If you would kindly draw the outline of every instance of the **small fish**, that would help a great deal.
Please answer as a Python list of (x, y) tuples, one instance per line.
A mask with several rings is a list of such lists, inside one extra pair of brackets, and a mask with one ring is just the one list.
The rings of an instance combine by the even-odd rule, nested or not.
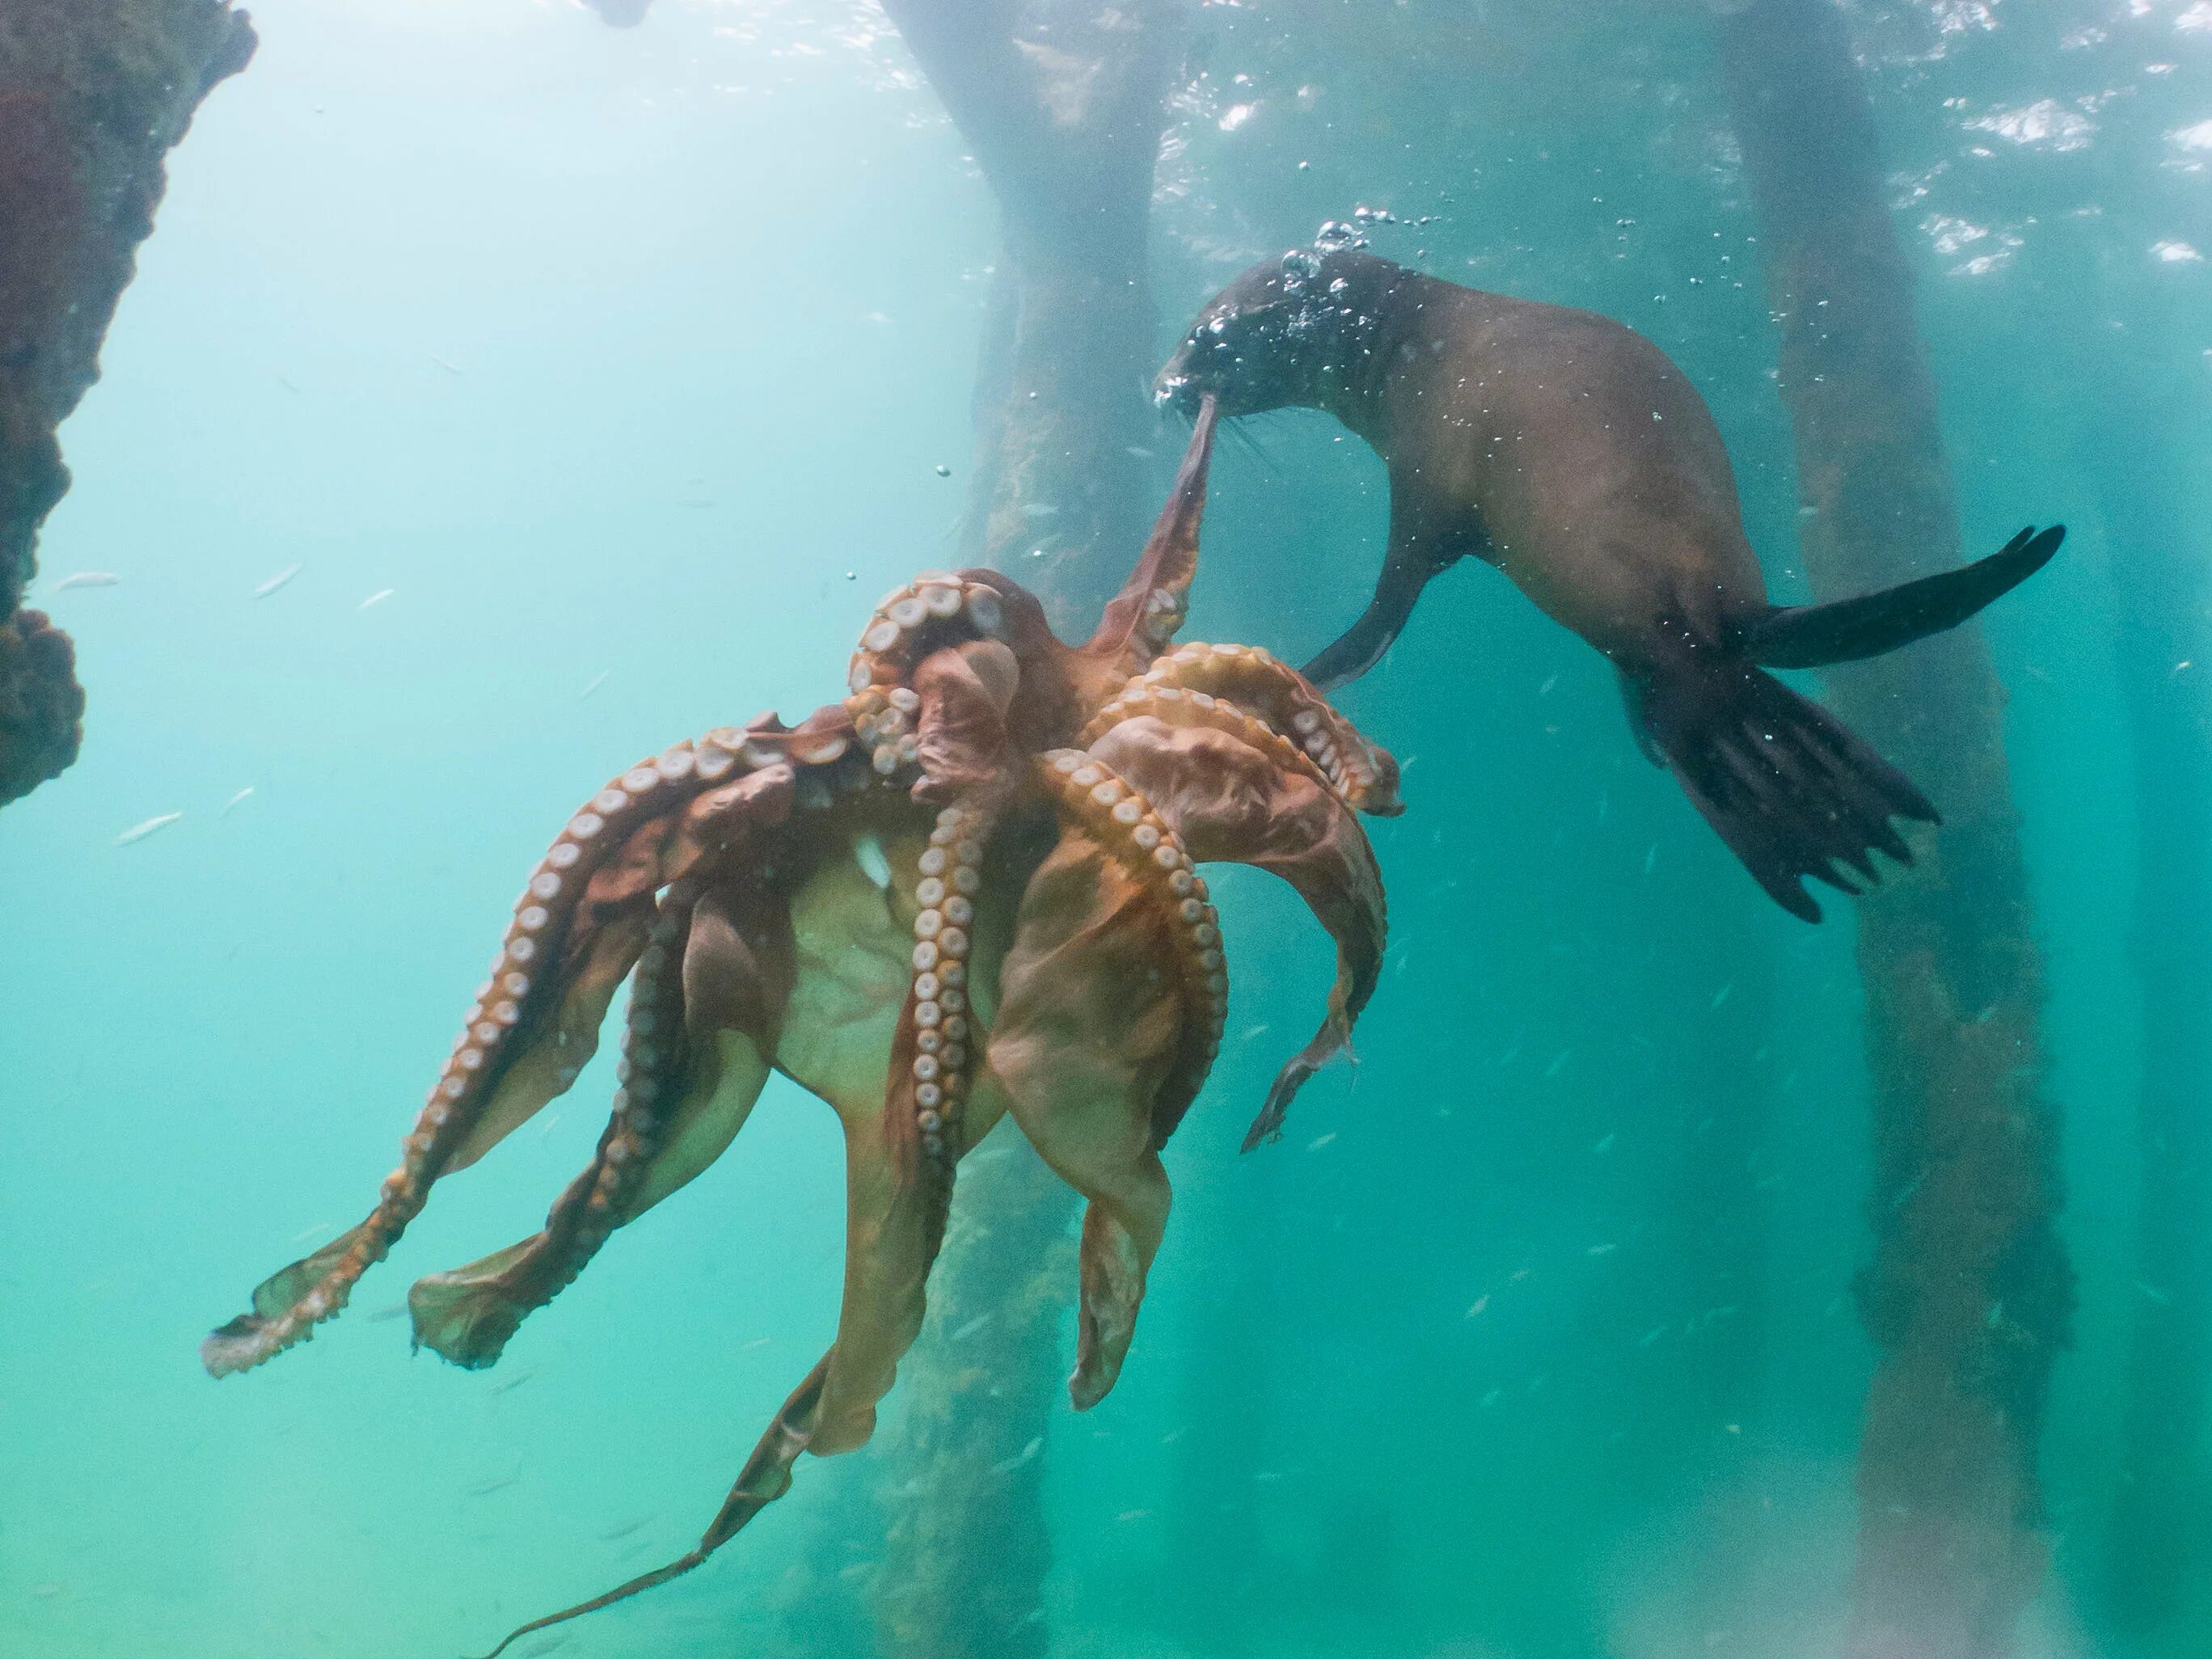
[(768, 1346), (774, 1339), (763, 1335), (740, 1346), (739, 1352), (753, 1351)]
[(1590, 1246), (1586, 1254), (1592, 1257), (1602, 1256), (1614, 1252), (1619, 1248), (1616, 1243), (1608, 1243)]
[(432, 362), (450, 374), (457, 377), (463, 375), (463, 370), (452, 362), (434, 353), (426, 353)]
[(1662, 1326), (1647, 1332), (1638, 1341), (1638, 1347), (1648, 1348), (1655, 1344), (1665, 1335), (1668, 1327)]
[(1617, 1135), (1609, 1133), (1600, 1140), (1594, 1148), (1594, 1155), (1601, 1156), (1609, 1153), (1617, 1142)]
[(2170, 1293), (2148, 1283), (2138, 1281), (2136, 1287), (2145, 1297), (2161, 1306), (2171, 1305), (2172, 1299)]
[(570, 1632), (559, 1632), (546, 1637), (521, 1651), (520, 1659), (541, 1659), (566, 1645), (573, 1638)]
[(1711, 1010), (1717, 1011), (1728, 1001), (1733, 992), (1734, 985), (1732, 981), (1723, 984), (1712, 998), (1710, 1005)]
[(1024, 517), (1033, 521), (1058, 516), (1060, 511), (1059, 506), (1041, 502), (1024, 503), (1020, 509)]
[(361, 602), (356, 611), (364, 611), (393, 595), (397, 590), (388, 587), (374, 593)]
[(300, 574), (304, 566), (295, 562), (270, 578), (253, 589), (251, 597), (255, 599), (261, 599), (271, 595), (284, 586)]
[(1470, 1318), (1479, 1316), (1486, 1310), (1491, 1301), (1491, 1294), (1486, 1293), (1479, 1297), (1468, 1309), (1465, 1316)]
[(649, 1522), (653, 1517), (649, 1515), (623, 1522), (600, 1534), (601, 1541), (617, 1541), (634, 1534)]
[(386, 1305), (374, 1311), (365, 1316), (369, 1322), (388, 1322), (406, 1316), (409, 1312), (409, 1306), (404, 1301)]
[(1496, 1404), (1502, 1395), (1502, 1391), (1493, 1388), (1486, 1393), (1479, 1402), (1480, 1408), (1487, 1408)]
[(949, 477), (952, 475), (951, 466), (943, 464), (938, 464), (934, 469), (937, 476), (943, 477)]
[(1561, 1051), (1549, 1064), (1543, 1073), (1546, 1079), (1555, 1077), (1569, 1062), (1574, 1051), (1571, 1048)]
[(220, 810), (218, 815), (219, 818), (226, 817), (256, 793), (254, 787), (247, 786), (233, 795)]
[(121, 584), (122, 577), (115, 573), (88, 570), (75, 573), (52, 584), (48, 589), (49, 592), (60, 592), (76, 589), (112, 586)]
[(1156, 452), (1140, 446), (1125, 446), (1127, 453), (1134, 458), (1147, 460), (1155, 459)]
[(951, 1334), (947, 1340), (954, 1342), (963, 1341), (974, 1335), (991, 1322), (992, 1316), (987, 1313), (977, 1316), (965, 1322)]
[(1316, 1138), (1309, 1143), (1305, 1150), (1310, 1152), (1317, 1151), (1329, 1145), (1337, 1138), (1336, 1132), (1328, 1132)]
[(28, 1593), (34, 1600), (51, 1600), (64, 1594), (64, 1588), (60, 1583), (49, 1581), (40, 1583), (31, 1586)]
[(992, 1466), (990, 1472), (997, 1476), (1009, 1474), (1034, 1460), (1042, 1449), (1042, 1439), (1040, 1436), (1030, 1440), (1020, 1453)]
[(863, 1561), (850, 1564), (839, 1570), (837, 1576), (842, 1582), (851, 1583), (876, 1571), (878, 1563)]
[(290, 1243), (295, 1245), (305, 1243), (316, 1239), (328, 1237), (334, 1230), (334, 1224), (325, 1221), (313, 1224), (296, 1234)]
[(1118, 1522), (1127, 1522), (1148, 1518), (1152, 1511), (1147, 1509), (1133, 1509), (1119, 1513), (1115, 1518)]
[(490, 1495), (519, 1483), (520, 1474), (516, 1474), (489, 1479), (474, 1484), (465, 1489), (465, 1495), (471, 1498), (478, 1498)]
[(1659, 843), (1654, 842), (1650, 845), (1643, 866), (1643, 874), (1647, 877), (1653, 873), (1659, 851)]
[(488, 1391), (491, 1395), (502, 1395), (527, 1382), (540, 1374), (538, 1368), (528, 1368), (493, 1384)]
[(547, 1142), (561, 1120), (561, 1114), (557, 1112), (548, 1114), (542, 1123), (538, 1132), (538, 1137), (542, 1145)]
[(1239, 1038), (1239, 1042), (1249, 1042), (1260, 1036), (1266, 1035), (1269, 1029), (1268, 1024), (1261, 1024), (1249, 1028), (1242, 1033)]
[(144, 839), (181, 818), (185, 814), (179, 811), (155, 816), (129, 828), (115, 837), (112, 844), (118, 847), (127, 846)]

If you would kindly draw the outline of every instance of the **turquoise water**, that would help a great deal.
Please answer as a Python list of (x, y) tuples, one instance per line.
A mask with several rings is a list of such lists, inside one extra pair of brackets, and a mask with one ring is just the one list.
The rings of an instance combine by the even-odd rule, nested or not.
[[(270, 1368), (216, 1385), (195, 1350), (259, 1277), (364, 1212), (535, 858), (599, 781), (681, 736), (830, 700), (875, 595), (957, 555), (975, 359), (999, 233), (988, 188), (884, 19), (861, 6), (664, 0), (636, 30), (525, 0), (264, 0), (257, 60), (203, 107), (65, 449), (76, 483), (42, 538), (42, 587), (85, 568), (124, 578), (41, 599), (76, 636), (92, 705), (80, 764), (0, 817), (0, 1654), (252, 1659), (459, 1653), (686, 1549), (834, 1322), (842, 1253), (841, 1146), (830, 1115), (780, 1082), (723, 1163), (619, 1238), (485, 1373), (411, 1355), (396, 1307), (410, 1279), (530, 1232), (598, 1134), (610, 1061), (435, 1200), (341, 1321)], [(1239, 1159), (1243, 1125), (1328, 986), (1327, 945), (1290, 894), (1243, 870), (1218, 882), (1236, 975), (1224, 1061), (1168, 1154), (1179, 1200), (1127, 1375), (1092, 1414), (1056, 1410), (1042, 1456), (1054, 1564), (1030, 1640), (1073, 1656), (1775, 1656), (1831, 1650), (1846, 1616), (1858, 1413), (1872, 1359), (1849, 1294), (1867, 1247), (1867, 1091), (1848, 903), (1812, 930), (1771, 909), (1626, 735), (1605, 665), (1480, 568), (1441, 580), (1401, 644), (1341, 705), (1407, 763), (1407, 816), (1370, 826), (1393, 896), (1392, 950), (1358, 1054), (1310, 1085), (1281, 1143)], [(2047, 977), (2048, 1091), (2061, 1106), (2080, 1315), (2043, 1437), (2055, 1562), (2018, 1650), (2060, 1656), (2202, 1654), (2212, 1636), (2202, 1554), (2177, 1617), (2139, 1640), (2108, 1629), (2098, 1601), (2131, 1330), (2148, 1290), (2135, 1254), (2139, 988), (2129, 954), (2138, 799), (2112, 647), (2124, 545), (2106, 522), (2158, 457), (2179, 481), (2170, 535), (2207, 556), (2212, 18), (2202, 5), (2005, 3), (1859, 9), (1972, 552), (2032, 520), (2073, 526), (2063, 559), (1987, 617)], [(1771, 580), (1793, 599), (1796, 494), (1753, 240), (1698, 13), (1492, 3), (1426, 68), (1409, 53), (1433, 8), (1372, 27), (1324, 4), (1205, 7), (1206, 73), (1179, 98), (1154, 219), (1162, 354), (1203, 299), (1248, 263), (1369, 202), (1398, 215), (1377, 250), (1449, 278), (1608, 312), (1670, 350), (1714, 404)], [(1357, 611), (1382, 553), (1382, 469), (1321, 415), (1271, 418), (1220, 454), (1189, 635), (1310, 654)], [(873, 1494), (905, 1475), (875, 1449), (801, 1466), (793, 1495), (698, 1574), (520, 1650), (614, 1656), (859, 1653), (883, 1550)], [(2171, 396), (2084, 415), (2133, 352)]]

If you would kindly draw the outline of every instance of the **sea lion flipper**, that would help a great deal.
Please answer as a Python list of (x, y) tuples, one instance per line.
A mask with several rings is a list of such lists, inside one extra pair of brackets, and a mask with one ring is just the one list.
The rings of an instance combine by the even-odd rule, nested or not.
[(1370, 604), (1351, 628), (1301, 669), (1302, 673), (1322, 691), (1332, 691), (1362, 677), (1379, 662), (1403, 629), (1428, 581), (1443, 567), (1426, 556), (1408, 551), (1394, 551), (1387, 561)]
[(1825, 605), (1775, 609), (1743, 631), (1741, 647), (1749, 659), (1769, 667), (1808, 668), (1871, 658), (1958, 625), (2041, 568), (2057, 551), (2065, 535), (2063, 526), (2023, 529), (2000, 552), (1960, 568), (1869, 594)]
[(1853, 895), (1879, 878), (1869, 854), (1877, 849), (1903, 865), (1912, 862), (1911, 848), (1890, 824), (1894, 817), (1939, 823), (1937, 811), (1911, 782), (1826, 711), (1756, 668), (1704, 657), (1633, 686), (1628, 702), (1640, 738), (1656, 744), (1686, 794), (1765, 890), (1785, 909), (1808, 921), (1819, 921), (1821, 910), (1802, 884), (1807, 877)]

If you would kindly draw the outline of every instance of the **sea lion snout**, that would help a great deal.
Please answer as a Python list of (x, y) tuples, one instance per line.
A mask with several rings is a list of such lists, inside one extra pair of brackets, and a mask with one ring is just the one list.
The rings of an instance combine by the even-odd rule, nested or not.
[(1209, 301), (1153, 385), (1155, 402), (1193, 419), (1204, 396), (1215, 396), (1223, 418), (1259, 413), (1296, 404), (1327, 404), (1328, 383), (1342, 378), (1342, 363), (1364, 360), (1367, 333), (1373, 325), (1371, 289), (1380, 271), (1386, 277), (1396, 269), (1354, 249), (1293, 248), (1250, 268)]
[(1253, 402), (1248, 394), (1255, 365), (1238, 348), (1248, 331), (1239, 313), (1216, 302), (1199, 320), (1156, 377), (1152, 387), (1155, 405), (1177, 412), (1188, 420), (1194, 419), (1206, 395), (1216, 396), (1224, 417), (1251, 413), (1274, 405)]

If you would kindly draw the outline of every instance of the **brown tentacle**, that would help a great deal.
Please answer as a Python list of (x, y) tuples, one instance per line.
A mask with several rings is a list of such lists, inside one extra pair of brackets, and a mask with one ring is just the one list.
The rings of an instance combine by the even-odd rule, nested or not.
[[(948, 1198), (952, 1165), (961, 1147), (960, 1121), (979, 1043), (970, 1024), (968, 972), (976, 900), (981, 890), (983, 854), (994, 826), (987, 810), (963, 803), (942, 810), (918, 866), (914, 975), (893, 1042), (884, 1103), (890, 1142), (917, 1170), (943, 1182)], [(941, 1235), (942, 1216), (933, 1230)]]
[[(572, 1284), (611, 1234), (703, 1169), (733, 1138), (761, 1090), (790, 980), (788, 919), (776, 902), (760, 902), (744, 882), (729, 895), (699, 897), (706, 885), (757, 853), (757, 840), (784, 823), (793, 793), (792, 770), (780, 762), (694, 799), (662, 856), (663, 874), (674, 877), (635, 964), (611, 1119), (592, 1161), (555, 1203), (540, 1233), (467, 1266), (421, 1279), (409, 1294), (416, 1343), (471, 1370), (492, 1364), (524, 1319)], [(742, 1040), (732, 1046), (722, 1041), (723, 1030), (735, 1027)], [(734, 902), (745, 918), (743, 928), (728, 914)], [(702, 1144), (694, 1127), (711, 1114)]]
[(1267, 756), (1279, 769), (1304, 775), (1316, 784), (1341, 796), (1338, 781), (1322, 770), (1318, 762), (1274, 727), (1229, 701), (1203, 691), (1189, 692), (1141, 676), (1100, 711), (1079, 736), (1078, 745), (1088, 749), (1108, 731), (1127, 720), (1148, 717), (1170, 726), (1209, 727), (1224, 732)]
[(869, 690), (884, 691), (907, 683), (915, 665), (933, 649), (966, 639), (1006, 639), (1006, 603), (995, 585), (981, 580), (983, 571), (963, 571), (957, 576), (928, 570), (886, 594), (860, 633), (860, 641), (845, 673), (845, 686), (852, 694), (846, 704), (856, 720), (879, 709), (881, 703), (866, 703)]
[(792, 1467), (811, 1438), (831, 1356), (826, 1354), (788, 1398), (749, 1458), (720, 1511), (696, 1547), (679, 1559), (581, 1603), (520, 1626), (503, 1638), (483, 1659), (495, 1659), (521, 1638), (599, 1610), (681, 1577), (702, 1564), (763, 1509), (790, 1489)]
[(716, 732), (699, 745), (683, 743), (614, 780), (571, 819), (531, 878), (488, 980), (467, 1014), (465, 1027), (404, 1146), (401, 1164), (385, 1181), (376, 1209), (358, 1226), (262, 1283), (252, 1297), (252, 1310), (211, 1334), (202, 1344), (203, 1364), (216, 1377), (252, 1368), (301, 1340), (345, 1305), (354, 1284), (401, 1236), (441, 1175), (465, 1166), (571, 1084), (596, 1045), (598, 1027), (616, 987), (641, 949), (663, 855), (684, 806), (738, 769), (740, 759)]
[(1176, 826), (1195, 858), (1245, 863), (1273, 871), (1296, 887), (1333, 938), (1339, 967), (1325, 1018), (1313, 1040), (1282, 1069), (1245, 1141), (1246, 1150), (1278, 1133), (1289, 1103), (1306, 1079), (1349, 1041), (1352, 1029), (1377, 983), (1387, 933), (1387, 908), (1371, 846), (1354, 816), (1334, 793), (1318, 787), (1305, 769), (1286, 770), (1268, 746), (1252, 744), (1219, 723), (1181, 726), (1143, 715), (1111, 727), (1094, 742), (1091, 752), (1145, 788), (1164, 817)]
[(556, 1201), (538, 1236), (468, 1267), (419, 1279), (409, 1295), (417, 1346), (429, 1346), (456, 1364), (474, 1370), (493, 1364), (525, 1316), (551, 1300), (577, 1277), (625, 1216), (669, 1114), (695, 1081), (702, 1054), (685, 1040), (681, 964), (691, 924), (696, 891), (688, 881), (673, 887), (659, 908), (635, 971), (611, 1117), (590, 1164)]
[(1200, 527), (1206, 500), (1207, 474), (1218, 410), (1210, 394), (1203, 402), (1174, 486), (1139, 562), (1119, 593), (1107, 605), (1097, 630), (1078, 654), (1106, 672), (1109, 683), (1144, 672), (1171, 641), (1187, 615), (1188, 592), (1196, 572)]
[(1062, 815), (1106, 848), (1138, 882), (1167, 919), (1186, 1007), (1183, 1041), (1175, 1065), (1155, 1099), (1152, 1114), (1153, 1143), (1163, 1146), (1195, 1097), (1218, 1054), (1226, 1009), (1226, 974), (1216, 913), (1176, 832), (1143, 794), (1120, 776), (1111, 763), (1079, 750), (1058, 750), (1039, 757), (1033, 774)]
[(854, 1449), (872, 1437), (877, 1405), (894, 1383), (896, 1365), (920, 1333), (928, 1273), (943, 1243), (957, 1161), (991, 1124), (975, 1113), (972, 1090), (981, 1037), (972, 999), (975, 912), (992, 824), (988, 807), (963, 803), (943, 809), (918, 860), (911, 975), (890, 1043), (888, 1070), (878, 1103), (841, 1103), (848, 1147), (848, 1244), (843, 1307), (823, 1392), (816, 1448), (823, 1456)]
[[(989, 1069), (1025, 1134), (1048, 1165), (1087, 1200), (1080, 1255), (1078, 1361), (1069, 1387), (1077, 1410), (1091, 1407), (1114, 1385), (1133, 1336), (1150, 1266), (1164, 1234), (1171, 1194), (1155, 1137), (1155, 1105), (1180, 1063), (1193, 1025), (1181, 975), (1160, 968), (1176, 958), (1175, 913), (1164, 908), (1146, 868), (1077, 827), (1066, 830), (1027, 885), (1000, 978), (1001, 997), (988, 1046)], [(1119, 842), (1130, 827), (1114, 823)]]
[(1380, 816), (1395, 816), (1404, 809), (1398, 793), (1398, 766), (1388, 751), (1369, 742), (1304, 677), (1261, 648), (1232, 645), (1190, 644), (1181, 647), (1152, 668), (1141, 683), (1230, 700), (1287, 736), (1315, 760), (1345, 800), (1358, 810)]

